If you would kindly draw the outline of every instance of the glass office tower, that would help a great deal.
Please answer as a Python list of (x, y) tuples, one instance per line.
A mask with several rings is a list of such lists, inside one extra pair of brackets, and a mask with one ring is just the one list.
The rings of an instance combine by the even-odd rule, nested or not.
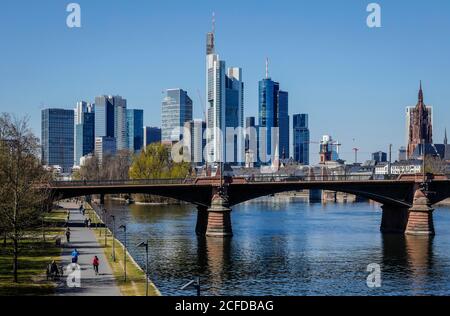
[(94, 109), (93, 105), (83, 101), (78, 103), (75, 109), (74, 126), (74, 166), (79, 166), (80, 164), (81, 157), (85, 156), (94, 152), (95, 140), (95, 116)]
[(293, 116), (293, 134), (294, 142), (293, 146), (294, 154), (294, 160), (299, 163), (305, 165), (309, 165), (309, 151), (310, 137), (310, 133), (308, 125), (308, 114), (297, 114)]
[(187, 92), (181, 89), (168, 89), (166, 92), (166, 96), (162, 103), (162, 142), (171, 143), (181, 141), (184, 125), (185, 123), (192, 120), (193, 105), (192, 101), (188, 95)]
[(143, 114), (143, 110), (129, 109), (127, 112), (127, 128), (128, 142), (129, 150), (133, 152), (138, 152), (143, 148), (144, 144)]
[(144, 135), (144, 147), (153, 143), (157, 143), (161, 142), (161, 129), (157, 127), (150, 127), (146, 126), (143, 130), (144, 130), (143, 137)]
[(74, 154), (74, 110), (60, 109), (44, 109), (41, 113), (41, 133), (42, 151), (41, 156), (42, 164), (50, 166), (61, 166), (64, 173), (70, 173), (73, 166)]
[[(258, 129), (259, 133), (259, 153), (260, 159), (264, 162), (273, 161), (274, 158), (289, 158), (289, 154), (290, 150), (289, 145), (289, 126), (288, 103), (288, 93), (280, 90), (279, 83), (274, 81), (269, 78), (265, 78), (259, 82), (259, 125)], [(278, 135), (271, 135), (276, 131), (271, 128), (278, 128)], [(260, 148), (260, 145), (265, 147)]]

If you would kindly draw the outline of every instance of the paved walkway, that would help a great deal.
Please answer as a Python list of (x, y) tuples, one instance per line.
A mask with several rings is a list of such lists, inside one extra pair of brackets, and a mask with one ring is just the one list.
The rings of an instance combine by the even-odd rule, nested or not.
[[(121, 296), (119, 288), (116, 284), (112, 272), (111, 268), (105, 256), (103, 249), (97, 241), (96, 237), (91, 229), (83, 227), (70, 227), (71, 231), (70, 243), (68, 245), (64, 235), (63, 242), (63, 250), (61, 263), (65, 269), (71, 262), (71, 253), (75, 248), (80, 253), (78, 263), (81, 267), (81, 287), (68, 287), (66, 280), (67, 274), (66, 270), (64, 271), (65, 277), (61, 279), (57, 287), (56, 295), (81, 296)], [(69, 225), (84, 225), (84, 217), (79, 210), (79, 206), (75, 203), (61, 203), (59, 204), (70, 211), (70, 218)], [(95, 275), (92, 265), (92, 261), (95, 255), (98, 256), (100, 262), (99, 275)]]

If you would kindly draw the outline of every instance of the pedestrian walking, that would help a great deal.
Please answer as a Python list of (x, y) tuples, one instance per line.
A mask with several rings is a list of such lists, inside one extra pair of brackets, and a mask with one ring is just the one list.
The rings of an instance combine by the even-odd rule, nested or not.
[(71, 231), (69, 227), (68, 226), (65, 232), (67, 243), (70, 243)]
[(92, 222), (90, 218), (88, 218), (88, 228), (91, 228)]
[(94, 256), (93, 263), (92, 261), (94, 271), (96, 276), (97, 275), (99, 274), (99, 260), (97, 256)]
[(72, 253), (71, 252), (72, 259), (72, 263), (78, 263), (78, 261), (79, 253), (77, 249), (74, 249)]
[(88, 226), (88, 220), (86, 217), (84, 220), (84, 224), (87, 229)]

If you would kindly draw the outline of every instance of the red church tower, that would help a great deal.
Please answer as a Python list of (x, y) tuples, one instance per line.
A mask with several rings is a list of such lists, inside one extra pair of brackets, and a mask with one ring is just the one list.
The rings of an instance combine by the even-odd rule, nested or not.
[(409, 136), (407, 152), (408, 158), (412, 156), (417, 146), (422, 143), (427, 144), (433, 144), (432, 135), (432, 118), (431, 107), (429, 107), (424, 104), (424, 100), (422, 87), (422, 83), (420, 81), (420, 86), (418, 98), (418, 102), (415, 108), (411, 109), (409, 120)]

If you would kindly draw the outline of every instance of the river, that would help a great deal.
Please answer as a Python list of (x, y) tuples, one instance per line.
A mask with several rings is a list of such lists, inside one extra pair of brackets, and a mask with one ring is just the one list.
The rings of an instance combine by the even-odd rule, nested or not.
[[(450, 208), (437, 208), (434, 214), (436, 234), (435, 238), (394, 235), (382, 235), (379, 231), (381, 212), (378, 205), (367, 203), (341, 204), (311, 204), (299, 201), (269, 200), (265, 202), (250, 202), (233, 207), (232, 213), (233, 237), (229, 239), (199, 238), (195, 234), (196, 208), (189, 205), (173, 206), (126, 205), (113, 201), (107, 201), (106, 207), (110, 214), (116, 215), (116, 226), (127, 224), (129, 251), (141, 266), (145, 268), (145, 254), (142, 249), (134, 246), (142, 241), (149, 239), (149, 275), (163, 295), (196, 295), (195, 290), (180, 290), (181, 286), (198, 275), (201, 279), (202, 295), (276, 295), (450, 295)], [(380, 264), (381, 272), (381, 287), (369, 288), (366, 283), (368, 264)], [(116, 236), (123, 242), (123, 233), (118, 231)]]

